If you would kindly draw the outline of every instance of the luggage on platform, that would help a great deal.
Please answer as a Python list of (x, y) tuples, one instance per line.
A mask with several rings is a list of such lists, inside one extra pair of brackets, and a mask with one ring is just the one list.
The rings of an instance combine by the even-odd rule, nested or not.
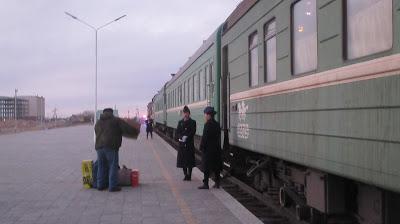
[(119, 186), (131, 186), (131, 175), (132, 169), (128, 169), (124, 164), (121, 170), (120, 168), (118, 171), (118, 178)]
[(93, 177), (93, 161), (91, 160), (83, 160), (82, 163), (82, 179), (84, 188), (88, 189), (92, 187)]
[[(131, 176), (133, 171), (125, 166), (124, 164), (122, 168), (118, 170), (118, 185), (121, 186), (132, 186), (132, 182), (130, 181), (132, 180)], [(98, 165), (98, 161), (96, 160), (93, 164), (92, 174), (92, 178), (91, 187), (93, 188), (97, 188), (97, 177)], [(108, 187), (108, 178), (106, 178), (105, 181), (106, 186)], [(108, 172), (103, 175), (108, 176)]]
[(139, 185), (139, 170), (135, 169), (133, 169), (131, 173), (131, 183), (132, 187), (135, 187)]

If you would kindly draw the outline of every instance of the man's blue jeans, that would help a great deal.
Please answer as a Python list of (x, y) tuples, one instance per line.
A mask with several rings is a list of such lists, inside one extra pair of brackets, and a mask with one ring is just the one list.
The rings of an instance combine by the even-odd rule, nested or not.
[[(119, 160), (118, 151), (116, 150), (105, 148), (100, 148), (102, 149), (97, 149), (98, 161), (97, 183), (97, 187), (98, 189), (102, 189), (106, 188), (106, 178), (108, 178), (109, 187), (109, 191), (110, 190), (118, 186), (118, 168)], [(107, 172), (107, 166), (108, 168), (108, 176), (106, 176)]]

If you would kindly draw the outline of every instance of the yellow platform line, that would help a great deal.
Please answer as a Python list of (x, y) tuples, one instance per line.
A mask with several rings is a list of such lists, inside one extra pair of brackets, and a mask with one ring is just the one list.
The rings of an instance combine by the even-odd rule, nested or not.
[(153, 142), (148, 143), (150, 144), (152, 151), (156, 159), (164, 177), (166, 180), (172, 192), (174, 197), (176, 200), (182, 214), (187, 224), (196, 224), (198, 223), (196, 219), (194, 218), (191, 210), (184, 199), (183, 199), (170, 175), (165, 167), (165, 166), (156, 150), (155, 150)]

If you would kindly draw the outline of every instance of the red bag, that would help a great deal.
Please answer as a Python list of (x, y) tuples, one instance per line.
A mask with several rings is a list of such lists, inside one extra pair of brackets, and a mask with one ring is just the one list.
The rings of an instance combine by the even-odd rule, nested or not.
[(131, 181), (132, 187), (135, 187), (139, 185), (139, 170), (135, 169), (133, 169), (131, 173)]

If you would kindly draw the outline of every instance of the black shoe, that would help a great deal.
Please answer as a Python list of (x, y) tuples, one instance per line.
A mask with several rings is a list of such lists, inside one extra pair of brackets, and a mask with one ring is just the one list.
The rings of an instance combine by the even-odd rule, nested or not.
[(97, 188), (98, 191), (103, 191), (107, 189), (107, 187), (102, 187), (104, 188)]
[(121, 191), (121, 187), (116, 187), (109, 189), (109, 192), (116, 192)]
[(188, 180), (188, 176), (187, 178), (186, 174), (183, 180), (183, 181), (187, 181)]
[(209, 186), (205, 184), (203, 185), (198, 187), (198, 189), (209, 189)]
[(191, 181), (191, 176), (188, 176), (187, 181)]

